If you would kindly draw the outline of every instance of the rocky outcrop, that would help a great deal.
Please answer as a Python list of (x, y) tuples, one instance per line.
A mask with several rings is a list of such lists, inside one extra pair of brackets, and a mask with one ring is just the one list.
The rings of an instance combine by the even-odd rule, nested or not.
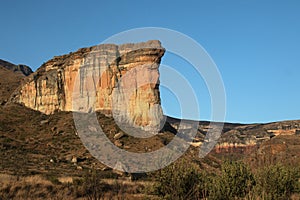
[(0, 59), (0, 66), (4, 67), (5, 68), (14, 72), (19, 73), (26, 76), (30, 75), (32, 72), (33, 74), (33, 72), (30, 67), (29, 67), (25, 65), (20, 64), (18, 65), (13, 64), (4, 60)]
[(229, 143), (225, 142), (223, 143), (219, 143), (215, 146), (214, 151), (216, 153), (236, 153), (245, 154), (250, 153), (255, 149), (257, 148), (258, 144), (256, 141), (252, 141), (248, 142), (248, 141), (244, 143)]
[(66, 55), (55, 57), (42, 65), (37, 71), (25, 79), (25, 81), (12, 97), (12, 101), (21, 103), (28, 107), (42, 112), (47, 114), (51, 114), (57, 110), (64, 111), (68, 111), (89, 112), (94, 110), (101, 111), (106, 114), (113, 114), (122, 119), (133, 124), (144, 127), (155, 125), (162, 119), (162, 111), (160, 106), (159, 85), (159, 73), (158, 69), (160, 62), (165, 50), (161, 45), (159, 41), (150, 41), (143, 43), (118, 45), (112, 44), (103, 44), (87, 48), (79, 49), (77, 52)]
[(263, 144), (276, 138), (280, 136), (291, 136), (296, 135), (297, 131), (300, 126), (300, 121), (289, 121), (277, 122), (265, 124), (252, 124), (238, 125), (235, 127), (232, 126), (228, 129), (226, 128), (227, 124), (225, 124), (222, 136), (218, 141), (218, 143), (215, 147), (214, 152), (219, 153), (241, 153), (245, 154), (254, 152)]

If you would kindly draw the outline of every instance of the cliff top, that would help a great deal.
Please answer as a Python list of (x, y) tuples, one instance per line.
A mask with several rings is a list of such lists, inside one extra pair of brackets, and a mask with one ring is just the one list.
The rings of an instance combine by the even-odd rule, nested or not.
[(116, 52), (118, 57), (120, 57), (123, 55), (129, 53), (127, 52), (132, 52), (140, 50), (151, 49), (157, 49), (163, 51), (161, 52), (165, 52), (165, 50), (162, 46), (160, 41), (158, 40), (149, 40), (149, 41), (137, 43), (129, 43), (117, 45), (118, 44), (101, 44), (89, 47), (81, 48), (79, 49), (75, 52), (71, 52), (68, 54), (61, 55), (59, 56), (55, 56), (51, 59), (44, 63), (37, 71), (37, 72), (41, 72), (45, 70), (45, 66), (50, 65), (60, 67), (65, 66), (71, 64), (76, 59), (80, 58), (84, 58), (84, 57), (94, 53), (109, 52)]

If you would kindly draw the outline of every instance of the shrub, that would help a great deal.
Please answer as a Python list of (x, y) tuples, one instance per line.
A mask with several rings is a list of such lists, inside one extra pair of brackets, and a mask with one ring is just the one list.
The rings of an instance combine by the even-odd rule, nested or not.
[(86, 196), (88, 200), (98, 200), (103, 198), (105, 193), (109, 188), (109, 186), (101, 181), (101, 177), (98, 171), (95, 170), (90, 173), (87, 173), (84, 178), (82, 182), (81, 181), (82, 186), (81, 187), (83, 192), (83, 196)]
[(223, 199), (227, 199), (244, 198), (251, 190), (255, 184), (254, 176), (250, 170), (245, 164), (241, 162), (237, 162), (227, 161), (222, 165), (221, 170), (221, 175), (219, 176), (215, 176), (213, 179), (213, 185), (210, 191), (210, 199), (219, 199), (217, 200)]
[(283, 164), (277, 164), (275, 165), (266, 167), (262, 169), (257, 173), (256, 178), (258, 184), (256, 188), (256, 192), (260, 194), (261, 194), (262, 198), (269, 199), (289, 199), (293, 192), (294, 193), (299, 192), (299, 171), (295, 168), (290, 167), (282, 165)]
[(300, 175), (299, 168), (295, 168), (284, 166), (280, 164), (270, 166), (257, 170), (254, 176), (249, 167), (242, 162), (227, 161), (222, 164), (220, 174), (210, 174), (200, 171), (196, 166), (186, 162), (182, 161), (171, 165), (159, 171), (156, 175), (154, 189), (155, 194), (165, 199), (172, 199), (176, 200), (185, 199), (199, 199), (220, 200), (243, 199), (262, 199), (266, 200), (281, 199), (291, 199), (293, 195), (299, 198), (300, 186)]
[(186, 162), (182, 161), (171, 165), (163, 169), (158, 172), (155, 179), (156, 183), (154, 187), (155, 193), (165, 199), (197, 199), (201, 196), (205, 196), (207, 192), (207, 187), (206, 189), (207, 184), (205, 175), (199, 171), (196, 167)]

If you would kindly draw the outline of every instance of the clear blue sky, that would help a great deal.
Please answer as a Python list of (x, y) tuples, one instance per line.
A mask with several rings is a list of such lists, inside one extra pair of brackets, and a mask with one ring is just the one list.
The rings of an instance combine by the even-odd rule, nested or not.
[[(227, 96), (227, 110), (226, 121), (235, 122), (265, 122), (292, 119), (300, 119), (300, 87), (300, 1), (296, 0), (244, 0), (174, 1), (147, 1), (143, 0), (129, 1), (98, 1), (54, 0), (48, 1), (32, 0), (20, 1), (14, 0), (9, 1), (1, 0), (0, 22), (1, 26), (0, 37), (0, 58), (18, 64), (22, 63), (30, 66), (35, 70), (44, 62), (56, 55), (59, 55), (75, 51), (79, 48), (98, 44), (107, 38), (119, 32), (134, 28), (145, 27), (163, 27), (179, 31), (193, 38), (203, 46), (216, 63), (223, 78)], [(162, 101), (166, 114), (179, 117), (177, 104), (170, 102), (168, 91), (162, 91)], [(203, 84), (199, 81), (200, 87), (204, 94), (199, 96), (201, 103), (201, 119), (210, 119), (210, 107)], [(186, 65), (181, 61), (175, 62), (168, 53), (162, 62), (168, 65)], [(199, 87), (195, 83), (193, 87)]]

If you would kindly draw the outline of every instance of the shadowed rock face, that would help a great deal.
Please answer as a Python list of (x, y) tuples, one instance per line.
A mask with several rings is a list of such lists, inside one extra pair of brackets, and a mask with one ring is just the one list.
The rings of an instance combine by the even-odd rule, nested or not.
[(21, 87), (17, 90), (12, 98), (12, 101), (21, 103), (28, 107), (45, 113), (50, 114), (57, 110), (68, 111), (89, 112), (93, 110), (101, 111), (106, 114), (112, 114), (122, 120), (142, 127), (157, 125), (162, 118), (162, 111), (160, 106), (159, 85), (159, 73), (158, 69), (161, 59), (164, 54), (165, 50), (161, 45), (159, 41), (149, 41), (144, 43), (118, 45), (110, 44), (103, 44), (88, 48), (79, 49), (77, 52), (66, 55), (55, 57), (44, 64), (34, 73), (27, 77)]

